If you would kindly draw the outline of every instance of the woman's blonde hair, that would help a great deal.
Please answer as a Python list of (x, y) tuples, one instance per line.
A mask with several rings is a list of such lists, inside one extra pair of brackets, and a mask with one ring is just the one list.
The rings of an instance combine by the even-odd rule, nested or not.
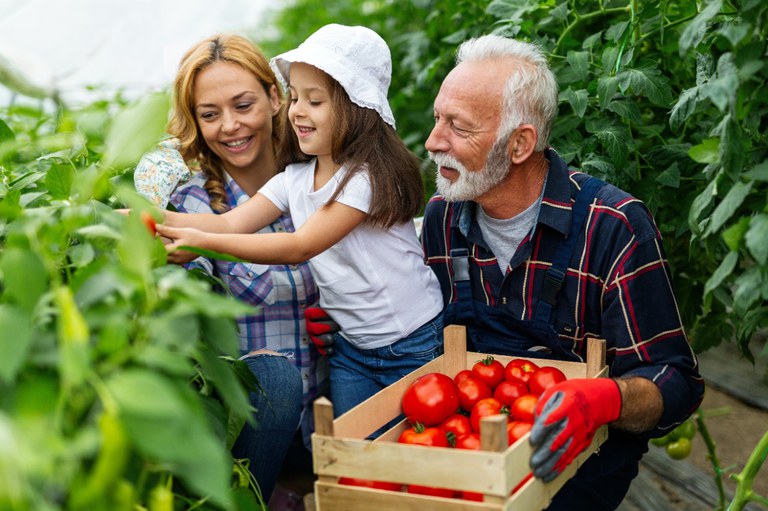
[[(216, 62), (229, 62), (240, 66), (254, 75), (263, 86), (268, 97), (273, 86), (280, 90), (274, 72), (270, 69), (268, 61), (258, 47), (242, 36), (231, 34), (218, 34), (201, 41), (187, 51), (181, 60), (174, 84), (174, 107), (167, 129), (168, 133), (178, 138), (181, 143), (180, 151), (185, 161), (189, 163), (196, 161), (207, 179), (205, 187), (209, 194), (212, 209), (219, 212), (228, 210), (224, 185), (224, 174), (220, 159), (208, 146), (203, 138), (196, 120), (194, 109), (193, 87), (199, 73)], [(285, 102), (281, 100), (281, 109), (272, 117), (272, 151), (276, 152), (279, 148), (283, 132)]]

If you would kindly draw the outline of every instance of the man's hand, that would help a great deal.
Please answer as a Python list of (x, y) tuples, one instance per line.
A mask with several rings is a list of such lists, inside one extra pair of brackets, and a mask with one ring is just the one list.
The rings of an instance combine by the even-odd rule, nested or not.
[(590, 445), (595, 433), (600, 426), (618, 420), (621, 411), (622, 397), (618, 385), (614, 380), (606, 378), (593, 378), (591, 379), (569, 379), (550, 388), (542, 394), (535, 411), (534, 424), (531, 431), (530, 442), (534, 448), (530, 463), (535, 476), (547, 482), (555, 478), (583, 451)]
[(331, 355), (333, 352), (333, 335), (340, 330), (340, 326), (328, 316), (324, 310), (318, 307), (310, 307), (305, 310), (305, 315), (306, 329), (313, 343), (321, 355)]
[(170, 241), (168, 243), (164, 238), (163, 242), (168, 253), (168, 261), (175, 264), (185, 264), (199, 257), (197, 254), (182, 250), (177, 249), (181, 246), (202, 247), (202, 241), (206, 234), (202, 231), (191, 228), (178, 228), (170, 227), (164, 224), (156, 224), (157, 233)]

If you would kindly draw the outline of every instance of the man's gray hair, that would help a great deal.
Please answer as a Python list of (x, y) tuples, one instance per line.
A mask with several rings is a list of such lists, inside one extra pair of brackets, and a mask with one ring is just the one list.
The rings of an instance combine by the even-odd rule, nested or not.
[(547, 147), (550, 131), (557, 112), (558, 100), (558, 87), (556, 79), (543, 52), (534, 44), (496, 35), (487, 35), (465, 41), (458, 49), (456, 63), (508, 59), (520, 60), (523, 65), (517, 66), (506, 82), (503, 98), (501, 119), (496, 140), (509, 137), (518, 126), (528, 123), (533, 125), (538, 133), (538, 141), (534, 150), (542, 151)]

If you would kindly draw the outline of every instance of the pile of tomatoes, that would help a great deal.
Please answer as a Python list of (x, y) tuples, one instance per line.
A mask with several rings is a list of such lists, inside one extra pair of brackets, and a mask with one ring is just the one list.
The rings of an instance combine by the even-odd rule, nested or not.
[[(453, 377), (440, 373), (428, 373), (415, 380), (408, 388), (402, 397), (402, 410), (411, 427), (402, 433), (398, 441), (402, 443), (428, 446), (480, 450), (480, 420), (486, 417), (502, 414), (508, 415), (507, 430), (509, 446), (513, 444), (531, 429), (536, 405), (541, 394), (548, 388), (567, 378), (559, 369), (549, 366), (540, 366), (528, 359), (514, 358), (505, 365), (489, 355), (468, 369), (462, 370)], [(484, 500), (482, 494), (471, 492), (457, 492), (450, 489), (405, 485), (405, 492), (478, 501)], [(400, 484), (344, 479), (340, 483), (401, 491)]]

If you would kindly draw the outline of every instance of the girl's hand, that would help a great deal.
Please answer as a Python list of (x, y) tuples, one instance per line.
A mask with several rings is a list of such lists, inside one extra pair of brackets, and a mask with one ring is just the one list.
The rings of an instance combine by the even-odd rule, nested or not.
[(156, 228), (158, 234), (165, 238), (163, 241), (168, 254), (168, 262), (176, 264), (185, 264), (199, 257), (197, 254), (182, 250), (178, 250), (178, 247), (185, 246), (190, 246), (203, 248), (202, 245), (206, 236), (205, 232), (192, 228), (180, 228), (170, 227), (164, 224), (157, 224)]

